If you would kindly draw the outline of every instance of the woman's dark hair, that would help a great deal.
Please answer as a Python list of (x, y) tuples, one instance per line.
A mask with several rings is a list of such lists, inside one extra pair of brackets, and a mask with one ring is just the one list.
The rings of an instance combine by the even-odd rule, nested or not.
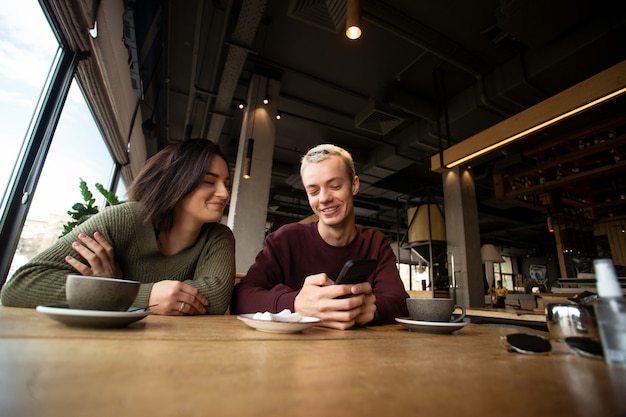
[(206, 139), (190, 139), (185, 141), (167, 146), (149, 159), (128, 188), (127, 193), (130, 200), (141, 202), (147, 212), (147, 220), (150, 220), (158, 231), (169, 231), (173, 223), (175, 206), (186, 196), (195, 189), (200, 182), (204, 179), (208, 165), (214, 156), (218, 156), (227, 161), (219, 146), (215, 143)]

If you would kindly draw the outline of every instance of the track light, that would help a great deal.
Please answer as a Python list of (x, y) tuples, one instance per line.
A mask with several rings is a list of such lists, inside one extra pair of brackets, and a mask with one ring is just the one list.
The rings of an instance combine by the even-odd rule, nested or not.
[(555, 229), (554, 231), (553, 221), (552, 219), (550, 207), (548, 205), (547, 210), (547, 222), (548, 230), (550, 233), (554, 233)]
[(276, 114), (275, 118), (276, 120), (280, 120), (282, 117), (282, 115), (280, 111), (279, 110)]
[(239, 105), (238, 103), (238, 107), (241, 111), (242, 110), (246, 107), (246, 102), (244, 100), (240, 100)]
[(621, 231), (622, 233), (626, 233), (626, 229), (624, 225), (621, 226)]
[(268, 105), (270, 100), (269, 91), (269, 74), (265, 79), (265, 95), (263, 101), (262, 101), (264, 105)]
[(254, 143), (254, 139), (249, 137), (248, 141), (247, 150), (246, 156), (244, 161), (243, 178), (248, 180), (251, 176), (251, 161), (253, 153)]
[(361, 15), (360, 0), (347, 0), (346, 27), (346, 36), (350, 39), (354, 40), (360, 37), (362, 33), (361, 26)]

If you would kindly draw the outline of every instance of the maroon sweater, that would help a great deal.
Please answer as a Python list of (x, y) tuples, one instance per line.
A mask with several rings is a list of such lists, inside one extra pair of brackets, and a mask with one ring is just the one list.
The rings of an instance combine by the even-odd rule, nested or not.
[(357, 226), (357, 236), (347, 246), (335, 247), (328, 244), (322, 239), (317, 230), (317, 222), (305, 224), (293, 223), (284, 226), (266, 237), (264, 249), (257, 255), (255, 262), (235, 289), (231, 306), (231, 313), (236, 314), (262, 312), (266, 311), (277, 313), (284, 309), (294, 310), (294, 301), (307, 276), (324, 272), (332, 279), (336, 278), (346, 260), (370, 258), (376, 259), (378, 263), (376, 271), (369, 279), (376, 299), (377, 313), (376, 324), (394, 323), (396, 317), (408, 317), (406, 302), (408, 297), (396, 267), (396, 258), (390, 246), (390, 242), (382, 232)]

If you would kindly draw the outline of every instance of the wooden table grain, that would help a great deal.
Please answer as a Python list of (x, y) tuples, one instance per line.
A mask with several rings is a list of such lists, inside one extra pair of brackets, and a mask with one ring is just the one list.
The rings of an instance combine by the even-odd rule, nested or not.
[(315, 327), (298, 334), (273, 334), (253, 330), (233, 316), (179, 317), (150, 316), (123, 329), (100, 330), (67, 327), (31, 309), (0, 307), (0, 417), (31, 416), (53, 417), (62, 416), (116, 417), (171, 416), (475, 416), (626, 416), (626, 369), (608, 366), (604, 361), (574, 356), (561, 343), (553, 342), (554, 350), (551, 355), (526, 355), (510, 353), (500, 345), (500, 336), (519, 331), (538, 332), (520, 327), (479, 324), (469, 324), (456, 333), (447, 335), (410, 332), (398, 324), (341, 331)]

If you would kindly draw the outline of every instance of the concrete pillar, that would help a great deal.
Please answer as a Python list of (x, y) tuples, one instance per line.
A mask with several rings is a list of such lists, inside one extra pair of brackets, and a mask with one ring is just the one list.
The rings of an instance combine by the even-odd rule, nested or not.
[[(478, 214), (474, 181), (470, 170), (457, 167), (443, 173), (446, 232), (449, 267), (449, 276), (454, 275), (457, 287), (456, 292), (457, 302), (465, 306), (476, 307), (484, 307), (484, 281), (480, 249), (480, 233), (478, 221)], [(452, 257), (454, 261), (454, 273), (451, 268), (451, 261)]]
[[(272, 171), (272, 164), (275, 135), (277, 104), (279, 89), (279, 82), (254, 73), (248, 90), (247, 104), (241, 130), (234, 176), (232, 180), (232, 190), (228, 221), (228, 225), (232, 230), (236, 239), (236, 271), (245, 273), (252, 264), (258, 252), (262, 249), (265, 235), (268, 204)], [(242, 177), (249, 138), (254, 138), (254, 145), (251, 166), (251, 176), (248, 180)], [(271, 97), (268, 105), (262, 104), (266, 93)]]

